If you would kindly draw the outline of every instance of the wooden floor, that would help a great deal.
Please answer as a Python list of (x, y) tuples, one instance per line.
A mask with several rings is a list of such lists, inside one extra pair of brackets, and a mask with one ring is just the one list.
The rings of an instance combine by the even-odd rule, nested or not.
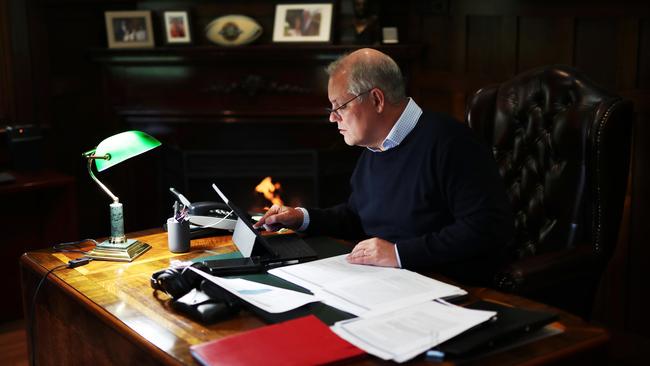
[(0, 323), (0, 365), (17, 365), (26, 366), (29, 364), (28, 360), (26, 336), (23, 320), (17, 320), (6, 323)]

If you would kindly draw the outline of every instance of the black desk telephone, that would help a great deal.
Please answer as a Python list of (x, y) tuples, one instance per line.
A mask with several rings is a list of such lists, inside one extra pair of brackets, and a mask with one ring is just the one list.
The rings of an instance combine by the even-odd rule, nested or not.
[(190, 223), (190, 234), (192, 238), (209, 235), (213, 235), (225, 230), (229, 233), (233, 231), (238, 217), (232, 211), (225, 203), (210, 201), (203, 201), (192, 203), (182, 194), (172, 187), (170, 187), (170, 192), (184, 205), (188, 207)]
[[(202, 201), (200, 202), (190, 203), (189, 210), (190, 215), (205, 216), (223, 217), (227, 215), (231, 211), (229, 207), (224, 203), (217, 202), (211, 201)], [(233, 212), (231, 216), (236, 218)]]

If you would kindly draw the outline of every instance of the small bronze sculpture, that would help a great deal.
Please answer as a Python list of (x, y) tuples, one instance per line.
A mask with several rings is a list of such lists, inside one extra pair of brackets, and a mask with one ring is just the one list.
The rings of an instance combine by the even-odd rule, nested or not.
[(378, 44), (379, 38), (379, 21), (376, 8), (376, 2), (373, 0), (350, 0), (354, 15), (343, 27), (341, 37), (342, 43), (347, 43), (369, 45)]
[(357, 38), (362, 40), (368, 44), (372, 44), (377, 41), (378, 31), (378, 16), (372, 12), (374, 5), (372, 0), (353, 0), (355, 17), (354, 22), (354, 27)]

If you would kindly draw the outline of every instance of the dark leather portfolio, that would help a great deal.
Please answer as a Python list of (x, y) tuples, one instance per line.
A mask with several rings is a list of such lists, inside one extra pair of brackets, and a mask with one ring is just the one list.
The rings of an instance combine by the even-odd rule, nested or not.
[(466, 306), (467, 308), (494, 311), (498, 312), (496, 318), (467, 331), (439, 345), (435, 350), (440, 351), (445, 358), (462, 357), (469, 356), (507, 345), (508, 342), (513, 342), (525, 335), (555, 321), (559, 317), (555, 313), (511, 307), (488, 301), (478, 301)]

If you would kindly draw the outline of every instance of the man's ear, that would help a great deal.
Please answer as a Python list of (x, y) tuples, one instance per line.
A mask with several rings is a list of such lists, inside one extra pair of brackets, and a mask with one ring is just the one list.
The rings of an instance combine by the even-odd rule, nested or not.
[(385, 98), (384, 94), (382, 90), (378, 88), (373, 88), (370, 93), (370, 97), (376, 112), (378, 113), (382, 113), (385, 106)]

